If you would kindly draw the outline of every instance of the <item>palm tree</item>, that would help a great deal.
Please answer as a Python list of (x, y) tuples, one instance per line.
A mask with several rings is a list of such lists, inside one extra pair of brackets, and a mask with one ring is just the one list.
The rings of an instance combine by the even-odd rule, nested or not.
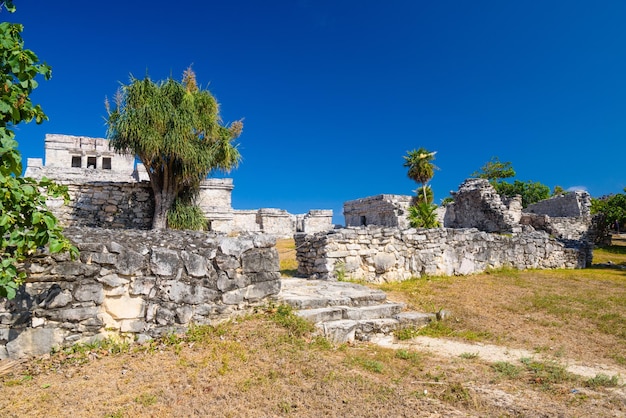
[(434, 174), (434, 170), (439, 169), (432, 162), (437, 151), (431, 152), (422, 147), (421, 148), (407, 152), (407, 156), (403, 156), (405, 160), (404, 167), (408, 167), (408, 172), (407, 174), (409, 178), (421, 184), (424, 196), (424, 202), (428, 201), (426, 187), (428, 182), (431, 180)]

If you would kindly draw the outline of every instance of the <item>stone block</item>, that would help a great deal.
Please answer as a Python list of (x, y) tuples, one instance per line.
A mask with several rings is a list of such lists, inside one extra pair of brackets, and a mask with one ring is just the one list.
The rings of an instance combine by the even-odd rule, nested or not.
[(180, 267), (180, 258), (178, 254), (175, 250), (167, 249), (168, 248), (152, 247), (152, 255), (150, 261), (150, 266), (153, 273), (154, 274), (162, 276), (172, 276), (177, 272)]
[(29, 328), (20, 333), (17, 337), (13, 339), (6, 344), (7, 351), (10, 358), (20, 358), (33, 356), (37, 356), (49, 353), (53, 347), (62, 345), (67, 332), (58, 328)]
[(76, 300), (80, 302), (87, 302), (92, 301), (99, 305), (104, 300), (104, 296), (102, 284), (98, 283), (86, 283), (84, 284), (80, 284), (74, 289), (73, 295)]
[(143, 298), (139, 297), (132, 297), (128, 295), (123, 295), (119, 297), (110, 297), (105, 299), (102, 305), (102, 307), (106, 313), (116, 320), (127, 319), (135, 319), (144, 317), (145, 309), (145, 302)]

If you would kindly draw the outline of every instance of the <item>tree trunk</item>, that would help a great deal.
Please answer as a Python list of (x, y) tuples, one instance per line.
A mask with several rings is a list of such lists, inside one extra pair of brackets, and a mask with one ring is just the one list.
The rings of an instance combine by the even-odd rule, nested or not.
[(158, 230), (162, 230), (167, 228), (167, 214), (171, 207), (174, 201), (175, 196), (168, 193), (162, 191), (157, 193), (155, 190), (154, 195), (155, 205), (152, 225), (152, 229)]

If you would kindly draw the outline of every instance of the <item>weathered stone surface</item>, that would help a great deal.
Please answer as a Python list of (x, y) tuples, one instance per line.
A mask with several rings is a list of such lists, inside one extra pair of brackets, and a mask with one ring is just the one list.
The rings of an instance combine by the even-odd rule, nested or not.
[(101, 277), (100, 277), (96, 279), (97, 281), (102, 283), (109, 287), (115, 288), (129, 283), (130, 281), (127, 279), (119, 277), (117, 274), (108, 274), (108, 275)]
[(132, 250), (127, 249), (118, 255), (118, 261), (116, 266), (119, 274), (126, 275), (131, 275), (136, 273), (140, 271), (143, 267), (145, 262), (144, 257), (140, 254)]
[(204, 277), (209, 275), (209, 267), (211, 267), (207, 262), (206, 258), (202, 256), (192, 253), (185, 251), (181, 251), (181, 257), (184, 262), (185, 268), (188, 274), (193, 277)]
[(176, 251), (165, 248), (156, 247), (152, 249), (152, 256), (150, 260), (151, 269), (154, 274), (162, 276), (171, 276), (175, 275), (180, 267), (180, 257)]
[(145, 301), (140, 297), (132, 297), (127, 295), (123, 295), (119, 297), (110, 297), (105, 299), (102, 305), (103, 309), (112, 317), (116, 319), (134, 319), (144, 317)]
[(67, 308), (55, 310), (45, 311), (40, 311), (40, 316), (44, 316), (51, 320), (59, 322), (77, 322), (91, 318), (96, 316), (98, 312), (98, 308), (94, 306), (90, 306), (84, 307)]
[(102, 285), (98, 283), (87, 283), (78, 285), (74, 292), (74, 297), (77, 301), (82, 302), (87, 302), (91, 301), (100, 304), (104, 300), (104, 296), (103, 289)]
[(491, 232), (510, 232), (518, 226), (522, 208), (520, 198), (502, 199), (501, 197), (486, 179), (468, 179), (460, 186), (458, 191), (453, 193), (454, 203), (448, 204), (443, 226), (450, 228), (476, 228), (482, 231)]
[(49, 353), (53, 347), (62, 345), (65, 336), (67, 332), (58, 328), (31, 328), (23, 331), (15, 338), (6, 344), (6, 349), (10, 358), (18, 358), (30, 356), (37, 356)]
[[(280, 290), (280, 280), (273, 238), (244, 237), (242, 245), (236, 243), (237, 238), (229, 238), (228, 244), (224, 246), (231, 255), (224, 254), (219, 246), (223, 241), (214, 233), (165, 231), (130, 231), (83, 228), (68, 228), (64, 232), (80, 250), (101, 248), (102, 253), (86, 252), (80, 262), (61, 257), (55, 258), (42, 251), (28, 263), (31, 274), (15, 299), (11, 301), (0, 300), (0, 357), (39, 351), (25, 348), (32, 339), (21, 330), (60, 329), (64, 335), (58, 344), (70, 344), (104, 334), (108, 329), (154, 337), (176, 330), (182, 330), (191, 323), (211, 323), (215, 318), (223, 319), (254, 304)], [(253, 271), (245, 272), (242, 266), (244, 254), (252, 251), (245, 264)], [(48, 330), (41, 334), (33, 334), (36, 339), (50, 340)], [(264, 254), (269, 254), (270, 262), (259, 259)], [(117, 263), (112, 265), (110, 256), (117, 257)], [(16, 347), (9, 351), (6, 345), (12, 343)], [(24, 335), (20, 341), (14, 342), (19, 335)]]
[(242, 256), (242, 265), (244, 273), (261, 272), (269, 272), (280, 271), (278, 253), (274, 247), (271, 248), (264, 248), (252, 249), (246, 252)]
[(70, 277), (83, 276), (87, 277), (91, 277), (98, 273), (100, 269), (100, 267), (96, 265), (91, 265), (85, 264), (78, 262), (64, 262), (58, 264), (52, 269), (51, 274), (61, 276)]

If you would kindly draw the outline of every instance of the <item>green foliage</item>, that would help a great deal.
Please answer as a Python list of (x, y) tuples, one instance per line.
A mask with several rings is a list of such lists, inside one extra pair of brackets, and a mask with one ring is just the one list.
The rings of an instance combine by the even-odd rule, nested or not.
[(398, 340), (402, 341), (406, 341), (416, 337), (421, 334), (419, 333), (420, 329), (419, 328), (411, 327), (404, 327), (406, 328), (401, 328), (394, 331), (394, 335)]
[(233, 142), (241, 133), (244, 124), (239, 120), (228, 126), (222, 125), (219, 115), (219, 105), (210, 92), (198, 88), (193, 70), (189, 69), (183, 75), (182, 83), (170, 78), (161, 82), (154, 82), (147, 76), (142, 80), (131, 77), (129, 85), (123, 85), (116, 95), (113, 109), (105, 100), (108, 116), (108, 137), (115, 150), (136, 155), (144, 165), (148, 173), (155, 198), (155, 210), (152, 228), (162, 229), (166, 228), (167, 213), (179, 195), (197, 188), (199, 182), (214, 170), (229, 170), (237, 166), (240, 160), (239, 150)]
[(606, 387), (617, 387), (619, 384), (619, 378), (615, 375), (610, 377), (604, 374), (597, 374), (595, 377), (588, 379), (585, 383), (586, 386), (591, 388)]
[(552, 196), (557, 196), (567, 194), (568, 192), (558, 185), (557, 185), (553, 187)]
[(508, 362), (500, 361), (492, 364), (492, 368), (499, 374), (506, 377), (510, 378), (514, 378), (518, 377), (522, 370), (521, 368), (514, 365)]
[(592, 199), (591, 212), (593, 215), (597, 215), (597, 229), (601, 232), (599, 235), (607, 234), (611, 228), (614, 228), (617, 222), (620, 231), (624, 230), (626, 226), (626, 194), (619, 193), (596, 199)]
[(208, 229), (208, 222), (203, 212), (200, 207), (194, 204), (185, 202), (180, 200), (176, 200), (167, 215), (167, 223), (169, 228), (181, 230), (199, 230), (203, 231)]
[[(0, 63), (2, 70), (0, 77), (0, 197), (0, 297), (14, 298), (17, 289), (25, 277), (25, 273), (18, 271), (18, 264), (38, 249), (48, 245), (51, 252), (69, 251), (74, 258), (77, 254), (77, 249), (64, 237), (55, 217), (46, 207), (46, 196), (69, 198), (66, 188), (57, 185), (45, 178), (38, 182), (32, 179), (21, 177), (22, 168), (21, 157), (14, 138), (13, 125), (34, 120), (39, 123), (47, 119), (40, 106), (32, 103), (29, 96), (38, 85), (35, 79), (39, 74), (48, 80), (51, 75), (50, 67), (41, 63), (32, 51), (24, 49), (21, 35), (23, 25), (4, 22), (0, 24)], [(11, 12), (15, 10), (11, 1), (2, 4)]]
[(454, 198), (451, 196), (447, 196), (446, 198), (442, 199), (441, 204), (441, 206), (445, 206), (449, 204), (454, 202)]
[[(551, 196), (549, 187), (538, 182), (526, 181), (526, 182), (515, 180), (512, 184), (501, 180), (503, 179), (515, 177), (516, 173), (513, 168), (511, 162), (501, 162), (498, 157), (492, 157), (492, 159), (488, 162), (478, 171), (471, 173), (473, 177), (488, 179), (491, 184), (496, 190), (498, 194), (509, 197), (517, 195), (521, 195), (523, 208), (529, 205), (548, 198)], [(556, 186), (555, 193), (563, 188)]]
[(404, 166), (408, 168), (408, 177), (413, 180), (422, 185), (422, 189), (424, 196), (424, 201), (428, 201), (428, 198), (426, 194), (426, 185), (431, 180), (434, 175), (434, 170), (439, 169), (432, 162), (437, 151), (431, 152), (422, 147), (417, 150), (407, 151), (407, 155), (403, 157), (405, 159)]
[(438, 221), (436, 212), (437, 206), (429, 203), (420, 202), (415, 205), (408, 208), (408, 218), (411, 228), (435, 228), (440, 226)]
[(276, 323), (287, 329), (290, 336), (301, 337), (315, 330), (315, 325), (294, 313), (293, 308), (288, 305), (279, 305), (271, 315), (271, 319)]
[(432, 188), (429, 186), (424, 186), (426, 187), (421, 187), (416, 190), (416, 202), (418, 203), (422, 203), (424, 202), (429, 203), (433, 203), (434, 196)]
[(498, 182), (504, 178), (508, 178), (515, 177), (516, 173), (512, 167), (511, 162), (501, 162), (497, 156), (493, 156), (491, 160), (481, 167), (481, 169), (471, 174), (472, 177), (487, 179), (491, 182)]
[(510, 197), (517, 195), (521, 195), (522, 199), (522, 206), (526, 207), (531, 204), (541, 201), (550, 197), (550, 191), (549, 187), (538, 182), (527, 181), (525, 182), (515, 180), (513, 184), (505, 182), (492, 183), (498, 194)]

